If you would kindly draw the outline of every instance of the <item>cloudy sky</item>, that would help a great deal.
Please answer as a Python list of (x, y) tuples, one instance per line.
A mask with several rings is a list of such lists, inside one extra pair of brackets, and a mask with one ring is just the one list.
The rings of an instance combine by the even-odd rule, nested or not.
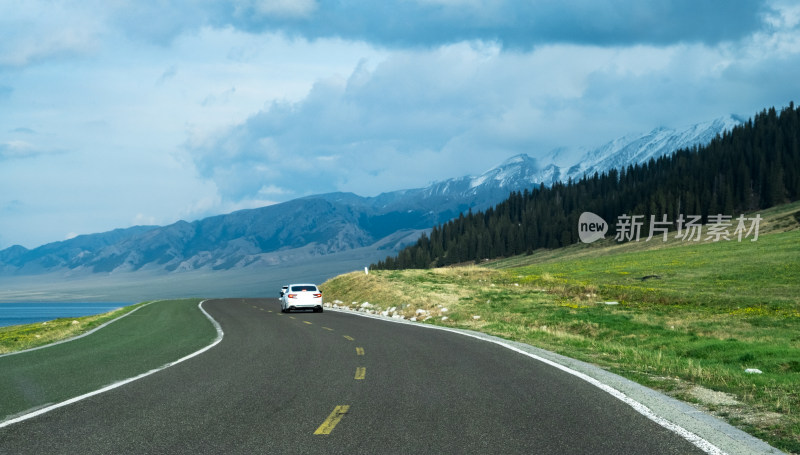
[(437, 180), (482, 172), (518, 153), (539, 157), (557, 147), (596, 146), (627, 133), (648, 131), (657, 126), (680, 127), (730, 114), (749, 117), (761, 109), (800, 101), (800, 8), (795, 0), (383, 0), (379, 1), (327, 0), (41, 0), (0, 0), (0, 249), (19, 244), (29, 248), (79, 235), (141, 224), (161, 225), (333, 191), (350, 191), (367, 197), (397, 189), (421, 187)]

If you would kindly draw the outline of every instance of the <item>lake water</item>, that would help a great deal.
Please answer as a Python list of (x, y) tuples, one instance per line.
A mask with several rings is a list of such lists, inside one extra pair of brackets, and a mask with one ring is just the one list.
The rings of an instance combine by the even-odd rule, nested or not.
[(36, 323), (61, 318), (86, 316), (104, 313), (131, 304), (127, 303), (68, 303), (4, 303), (0, 302), (0, 326), (5, 326)]

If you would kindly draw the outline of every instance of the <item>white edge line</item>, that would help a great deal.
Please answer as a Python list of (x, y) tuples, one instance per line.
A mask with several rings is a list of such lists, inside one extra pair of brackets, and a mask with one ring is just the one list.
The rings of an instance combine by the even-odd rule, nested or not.
[(180, 363), (203, 353), (212, 348), (222, 341), (224, 333), (219, 323), (210, 316), (202, 306), (207, 300), (203, 300), (197, 305), (203, 314), (211, 321), (217, 332), (217, 338), (209, 345), (182, 358), (136, 376), (116, 382), (100, 389), (45, 407), (24, 415), (6, 421), (0, 422), (0, 428), (33, 418), (51, 411), (122, 386), (129, 383), (153, 374)]
[(630, 406), (636, 411), (661, 426), (677, 434), (709, 455), (727, 455), (725, 452), (710, 442), (686, 429), (655, 414), (651, 409), (620, 391), (588, 375), (553, 361), (528, 352), (498, 340), (485, 338), (455, 329), (428, 324), (417, 323), (412, 321), (400, 320), (362, 313), (356, 311), (330, 308), (329, 309), (343, 313), (372, 318), (390, 322), (402, 323), (454, 333), (499, 345), (549, 365), (577, 377), (606, 392)]

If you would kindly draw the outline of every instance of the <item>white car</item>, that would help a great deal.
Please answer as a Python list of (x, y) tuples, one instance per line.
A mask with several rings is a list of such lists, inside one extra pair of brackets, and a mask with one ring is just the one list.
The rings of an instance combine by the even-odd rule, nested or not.
[(293, 310), (304, 309), (311, 309), (315, 312), (323, 312), (323, 308), (322, 293), (315, 284), (290, 284), (281, 299), (281, 312), (289, 312)]

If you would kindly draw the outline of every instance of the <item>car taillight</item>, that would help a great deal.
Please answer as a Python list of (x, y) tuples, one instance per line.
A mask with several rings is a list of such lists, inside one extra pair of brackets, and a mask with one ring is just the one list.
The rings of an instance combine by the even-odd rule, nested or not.
[(287, 297), (291, 299), (296, 298), (297, 296), (297, 294), (288, 294), (288, 296)]
[(320, 293), (316, 293), (312, 295), (314, 296), (312, 297), (318, 298), (322, 297), (322, 294)]

